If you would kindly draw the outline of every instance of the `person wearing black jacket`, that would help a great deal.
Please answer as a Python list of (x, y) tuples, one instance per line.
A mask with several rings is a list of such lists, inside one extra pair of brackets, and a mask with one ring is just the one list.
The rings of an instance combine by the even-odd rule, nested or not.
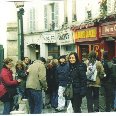
[(113, 103), (113, 88), (114, 82), (112, 74), (112, 65), (113, 65), (111, 61), (109, 60), (108, 51), (104, 51), (103, 56), (102, 62), (104, 69), (106, 75), (105, 76), (102, 80), (101, 86), (103, 87), (105, 100), (105, 110), (106, 112), (110, 112), (113, 106), (112, 107)]
[(66, 61), (66, 57), (67, 56), (64, 55), (60, 56), (58, 60), (59, 62), (58, 66), (56, 68), (56, 77), (58, 85), (58, 106), (55, 110), (59, 112), (64, 110), (65, 108), (65, 104), (66, 100), (64, 96), (63, 95), (64, 92), (68, 82), (68, 78), (69, 74), (68, 76), (69, 70), (69, 66), (67, 62)]
[(86, 73), (87, 69), (86, 64), (80, 62), (78, 58), (78, 54), (75, 52), (71, 52), (69, 55), (69, 81), (70, 79), (69, 83), (72, 83), (73, 89), (73, 98), (71, 100), (74, 113), (81, 113), (81, 106), (83, 97), (86, 95), (87, 81)]

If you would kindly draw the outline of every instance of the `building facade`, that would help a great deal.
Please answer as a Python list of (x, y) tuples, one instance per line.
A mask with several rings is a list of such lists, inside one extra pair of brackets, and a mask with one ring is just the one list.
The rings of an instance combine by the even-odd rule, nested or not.
[[(82, 54), (86, 51), (88, 54), (91, 50), (95, 50), (98, 56), (101, 57), (101, 52), (105, 50), (108, 50), (107, 45), (103, 44), (106, 40), (102, 32), (103, 32), (104, 25), (102, 21), (102, 19), (105, 15), (109, 15), (114, 13), (115, 9), (115, 5), (111, 5), (115, 3), (115, 0), (94, 0), (96, 1), (90, 0), (86, 1), (86, 0), (81, 1), (73, 0), (64, 0), (54, 1), (50, 0), (46, 1), (38, 0), (34, 0), (29, 2), (25, 2), (24, 6), (24, 10), (25, 10), (23, 18), (24, 34), (24, 56), (28, 56), (30, 59), (34, 60), (41, 56), (46, 58), (51, 55), (55, 58), (59, 58), (59, 55), (68, 54), (72, 51), (74, 51), (78, 52), (80, 59), (82, 59)], [(115, 56), (115, 44), (112, 50), (110, 51), (114, 51), (111, 57)], [(115, 43), (115, 37), (109, 36), (110, 35), (106, 36), (111, 39), (111, 37), (113, 38), (113, 42)], [(108, 6), (107, 12), (107, 14), (105, 9), (107, 5)], [(17, 41), (15, 41), (15, 44), (17, 44)], [(103, 8), (104, 4), (105, 2), (105, 8), (104, 6)], [(105, 43), (109, 43), (109, 41)]]

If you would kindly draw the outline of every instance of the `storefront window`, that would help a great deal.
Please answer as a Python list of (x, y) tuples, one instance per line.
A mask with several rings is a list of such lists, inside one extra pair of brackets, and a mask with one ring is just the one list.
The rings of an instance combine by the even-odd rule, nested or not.
[(66, 45), (66, 51), (75, 51), (75, 46), (73, 45)]
[(55, 44), (48, 44), (48, 56), (53, 56), (53, 58), (58, 58), (60, 54), (60, 50), (59, 46), (58, 46)]

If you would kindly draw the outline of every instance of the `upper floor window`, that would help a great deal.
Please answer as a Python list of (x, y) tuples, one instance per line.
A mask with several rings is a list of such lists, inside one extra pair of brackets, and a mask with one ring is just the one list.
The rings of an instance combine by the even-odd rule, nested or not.
[(35, 9), (33, 8), (31, 9), (30, 10), (30, 21), (29, 26), (30, 32), (34, 32), (35, 30)]
[(44, 8), (44, 19), (45, 25), (45, 29), (54, 30), (58, 28), (58, 4), (56, 3), (50, 3), (52, 4), (45, 5)]

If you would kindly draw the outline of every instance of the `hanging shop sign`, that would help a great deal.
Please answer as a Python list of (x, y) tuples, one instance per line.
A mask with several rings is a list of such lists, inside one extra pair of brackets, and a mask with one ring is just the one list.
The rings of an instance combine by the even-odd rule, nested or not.
[(72, 33), (68, 28), (67, 30), (59, 31), (57, 34), (57, 44), (60, 45), (70, 44), (74, 43), (73, 39), (72, 38)]
[(46, 33), (41, 34), (42, 42), (43, 43), (56, 43), (55, 33), (48, 32)]
[(101, 26), (101, 37), (107, 37), (112, 36), (116, 36), (116, 22), (112, 23), (107, 23)]
[(98, 28), (97, 27), (94, 27), (86, 29), (78, 30), (75, 32), (73, 32), (73, 37), (76, 43), (77, 42), (89, 41), (93, 41), (98, 39)]

